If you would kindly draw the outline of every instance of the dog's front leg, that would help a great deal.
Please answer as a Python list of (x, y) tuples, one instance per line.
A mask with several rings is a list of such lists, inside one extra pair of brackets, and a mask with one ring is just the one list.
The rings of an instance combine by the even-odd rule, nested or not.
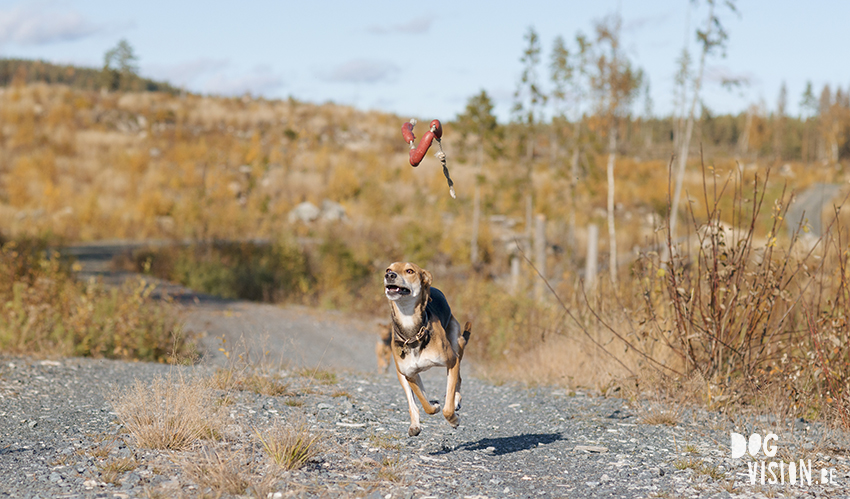
[[(457, 428), (459, 424), (459, 418), (455, 412), (459, 405), (459, 401), (460, 394), (458, 393), (460, 385), (460, 362), (457, 358), (453, 365), (447, 367), (447, 383), (445, 404), (442, 411), (445, 418), (453, 428)], [(457, 402), (456, 406), (456, 397), (458, 397)]]
[(421, 430), (418, 407), (416, 407), (410, 383), (406, 377), (397, 371), (397, 375), (400, 383), (405, 393), (409, 407), (410, 421), (409, 432), (408, 430), (409, 436), (417, 436)]
[(408, 378), (414, 393), (419, 399), (426, 413), (432, 415), (439, 411), (440, 409), (439, 403), (435, 401), (433, 405), (428, 399), (424, 390), (424, 385), (419, 374), (418, 374), (413, 377)]

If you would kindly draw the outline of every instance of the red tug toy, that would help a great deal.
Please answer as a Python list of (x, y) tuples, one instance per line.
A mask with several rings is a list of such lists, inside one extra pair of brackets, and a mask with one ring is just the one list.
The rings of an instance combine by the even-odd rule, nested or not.
[(444, 174), (446, 178), (452, 198), (456, 198), (456, 196), (446, 163), (446, 156), (442, 149), (441, 139), (442, 137), (442, 127), (440, 121), (436, 119), (432, 120), (430, 124), (430, 128), (423, 136), (420, 141), (419, 146), (415, 145), (415, 136), (413, 130), (416, 123), (416, 119), (412, 119), (408, 122), (405, 122), (402, 126), (402, 133), (404, 140), (410, 145), (409, 159), (411, 166), (415, 167), (419, 165), (435, 139), (441, 149), (435, 155), (441, 162)]

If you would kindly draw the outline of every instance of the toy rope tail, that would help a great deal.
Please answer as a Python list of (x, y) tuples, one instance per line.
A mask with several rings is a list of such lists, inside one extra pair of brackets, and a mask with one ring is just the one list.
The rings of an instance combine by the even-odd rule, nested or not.
[(435, 119), (431, 121), (429, 131), (424, 134), (420, 142), (419, 146), (415, 146), (415, 136), (412, 130), (416, 124), (416, 120), (412, 119), (402, 125), (402, 133), (405, 140), (410, 145), (409, 159), (411, 166), (415, 167), (419, 165), (431, 145), (433, 140), (436, 140), (441, 150), (434, 154), (441, 162), (444, 174), (447, 180), (451, 196), (456, 199), (456, 195), (453, 186), (453, 182), (450, 176), (446, 161), (446, 156), (442, 149), (441, 139), (442, 133), (442, 127), (440, 121)]
[(444, 176), (446, 177), (451, 197), (454, 199), (456, 199), (455, 191), (453, 186), (453, 182), (450, 176), (449, 171), (447, 167), (446, 156), (442, 149), (441, 141), (438, 137), (437, 141), (440, 149), (441, 150), (434, 155), (440, 160), (442, 167)]

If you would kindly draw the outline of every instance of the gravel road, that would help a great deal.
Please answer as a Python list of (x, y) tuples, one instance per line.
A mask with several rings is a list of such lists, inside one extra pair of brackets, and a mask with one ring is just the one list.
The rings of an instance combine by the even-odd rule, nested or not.
[[(0, 497), (217, 497), (220, 492), (187, 473), (185, 463), (198, 461), (200, 456), (237, 456), (226, 461), (247, 480), (247, 494), (268, 497), (355, 497), (384, 498), (461, 497), (849, 497), (850, 473), (846, 436), (800, 420), (784, 426), (769, 424), (770, 418), (737, 419), (701, 410), (686, 410), (557, 388), (496, 385), (475, 377), (473, 366), (465, 366), (463, 405), (459, 429), (452, 429), (440, 415), (422, 415), (422, 433), (417, 437), (407, 437), (408, 416), (405, 399), (394, 375), (375, 373), (375, 323), (324, 311), (187, 297), (183, 298), (188, 327), (207, 333), (203, 344), (208, 353), (198, 366), (186, 367), (87, 359), (40, 360), (0, 355)], [(114, 407), (115, 397), (128, 391), (136, 380), (209, 378), (247, 347), (256, 359), (265, 352), (266, 365), (287, 385), (287, 394), (272, 396), (246, 391), (221, 394), (230, 424), (218, 441), (204, 441), (191, 451), (176, 452), (141, 449), (118, 422)], [(811, 459), (813, 483), (802, 485), (750, 483), (747, 459), (730, 458), (730, 431), (765, 434), (770, 428), (779, 435), (780, 455), (767, 461)], [(270, 465), (254, 435), (274, 422), (300, 420), (321, 437), (318, 455), (297, 471), (283, 471)], [(438, 372), (423, 378), (431, 398), (442, 399), (445, 381)], [(109, 474), (110, 464), (123, 459), (132, 463), (129, 469)], [(650, 423), (652, 415), (664, 412), (672, 425)], [(821, 483), (821, 469), (832, 474), (832, 483)], [(759, 454), (756, 471), (766, 458)], [(231, 352), (229, 360), (218, 348)], [(469, 348), (475, 348), (474, 331)]]

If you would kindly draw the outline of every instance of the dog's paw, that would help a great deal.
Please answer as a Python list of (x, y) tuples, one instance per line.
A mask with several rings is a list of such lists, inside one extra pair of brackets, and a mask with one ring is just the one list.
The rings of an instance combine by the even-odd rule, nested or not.
[(435, 414), (441, 410), (441, 406), (439, 402), (437, 401), (429, 401), (432, 406), (432, 411), (428, 411), (426, 408), (425, 410), (427, 414), (431, 415)]
[(457, 428), (459, 425), (459, 418), (456, 413), (447, 414), (444, 412), (443, 414), (447, 421), (453, 428)]
[(419, 435), (421, 431), (421, 427), (419, 426), (410, 426), (408, 432), (409, 436), (412, 437)]

